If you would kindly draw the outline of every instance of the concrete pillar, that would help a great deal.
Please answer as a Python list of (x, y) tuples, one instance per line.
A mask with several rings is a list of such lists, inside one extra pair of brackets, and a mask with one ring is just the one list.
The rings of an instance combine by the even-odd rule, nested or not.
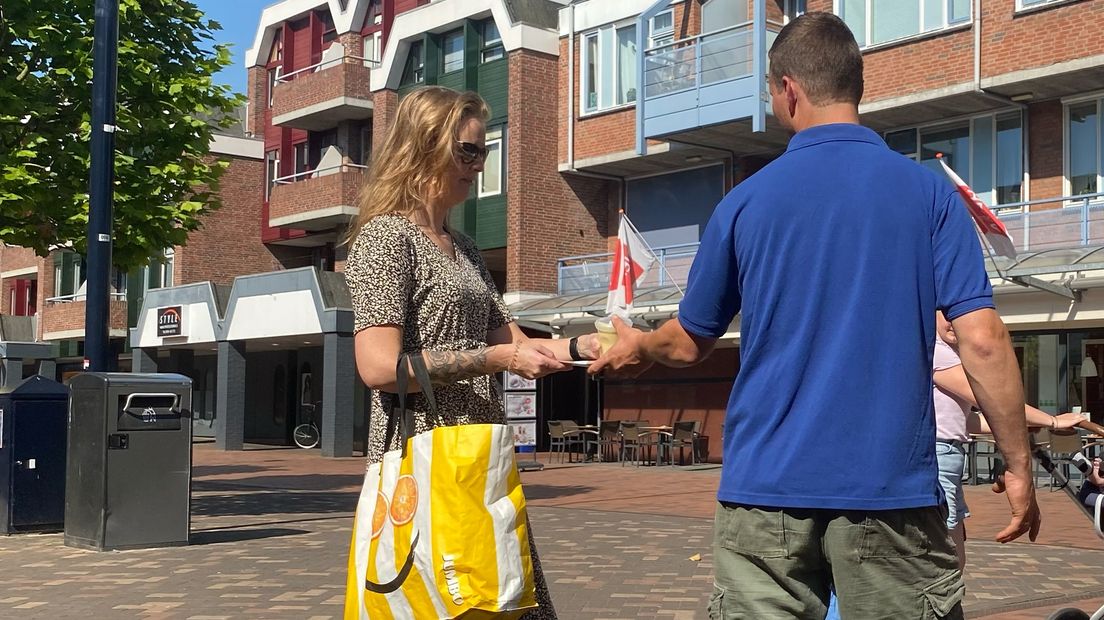
[(6, 389), (11, 389), (19, 385), (22, 381), (22, 375), (23, 367), (22, 358), (5, 358), (0, 361), (1, 366), (0, 369), (0, 379), (2, 379), (2, 387)]
[(217, 397), (216, 417), (214, 422), (216, 445), (221, 450), (241, 450), (244, 446), (244, 436), (246, 389), (246, 347), (244, 341), (218, 342)]
[(56, 361), (52, 359), (43, 359), (39, 361), (38, 370), (38, 374), (52, 380), (57, 380)]
[(132, 371), (136, 373), (158, 373), (158, 363), (155, 349), (143, 348), (132, 348)]
[(324, 333), (321, 438), (321, 449), (324, 457), (343, 457), (352, 456), (356, 392), (360, 385), (356, 375), (353, 336), (333, 333)]

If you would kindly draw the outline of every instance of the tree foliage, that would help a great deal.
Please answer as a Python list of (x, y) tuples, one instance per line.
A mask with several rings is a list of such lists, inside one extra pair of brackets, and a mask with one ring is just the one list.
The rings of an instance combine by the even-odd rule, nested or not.
[[(226, 127), (242, 97), (213, 82), (212, 75), (231, 62), (228, 47), (214, 44), (213, 32), (220, 28), (188, 0), (120, 0), (113, 247), (113, 263), (123, 268), (141, 265), (165, 248), (185, 244), (188, 233), (198, 228), (203, 214), (217, 207), (218, 177), (227, 164), (208, 158), (212, 129), (209, 118), (226, 119), (214, 123)], [(77, 252), (85, 253), (89, 204), (88, 193), (92, 81), (94, 0), (0, 0), (0, 242), (32, 248), (45, 256), (51, 247), (70, 244)]]

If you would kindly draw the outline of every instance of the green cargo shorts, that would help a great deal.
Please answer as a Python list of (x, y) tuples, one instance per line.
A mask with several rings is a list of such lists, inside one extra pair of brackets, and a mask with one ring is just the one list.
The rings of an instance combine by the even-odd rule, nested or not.
[(878, 511), (847, 511), (808, 509), (784, 509), (718, 504), (714, 532), (715, 589), (709, 604), (710, 619), (784, 619), (823, 620), (827, 611), (830, 587), (836, 587), (840, 616), (845, 619), (962, 619), (961, 605), (965, 587), (953, 544), (946, 529), (944, 507)]

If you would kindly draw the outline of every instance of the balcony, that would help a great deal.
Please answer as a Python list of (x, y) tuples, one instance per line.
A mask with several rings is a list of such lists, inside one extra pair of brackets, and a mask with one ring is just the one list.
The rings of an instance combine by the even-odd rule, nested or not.
[[(608, 289), (612, 259), (612, 253), (603, 253), (562, 258), (558, 260), (558, 294), (569, 295), (594, 292)], [(652, 248), (660, 264), (649, 272), (646, 280), (639, 288), (663, 287), (675, 284), (683, 287), (686, 283), (690, 266), (699, 246), (698, 242), (657, 248)]]
[(358, 213), (357, 198), (364, 182), (365, 166), (345, 163), (276, 179), (269, 199), (269, 225), (273, 227), (290, 227), (310, 231), (328, 230), (346, 224)]
[[(43, 340), (84, 340), (85, 334), (86, 294), (80, 293), (75, 295), (70, 295), (48, 298), (39, 318), (43, 333)], [(109, 337), (125, 337), (127, 332), (127, 302), (125, 293), (112, 293), (109, 305)]]
[[(638, 75), (644, 92), (637, 105), (637, 153), (644, 154), (647, 139), (667, 139), (683, 143), (748, 153), (784, 149), (789, 136), (769, 115), (769, 97), (766, 84), (766, 52), (782, 25), (766, 21), (764, 2), (756, 2), (756, 16), (750, 21), (644, 50), (639, 58)], [(660, 2), (640, 16), (638, 31), (643, 32), (650, 17), (667, 6), (669, 2)]]
[(373, 115), (373, 106), (369, 79), (371, 67), (379, 63), (358, 57), (346, 55), (328, 59), (324, 53), (322, 62), (282, 76), (276, 80), (272, 97), (272, 123), (276, 125), (313, 131), (319, 131), (332, 128), (342, 121), (366, 119)]
[[(1044, 199), (1001, 205), (994, 208), (1012, 237), (1019, 254), (1016, 260), (999, 257), (987, 260), (987, 266), (992, 276), (998, 267), (1006, 275), (1017, 277), (1035, 275), (1104, 269), (1104, 193)], [(605, 253), (562, 258), (558, 260), (558, 293), (565, 296), (599, 292), (608, 289), (613, 254)], [(685, 284), (699, 243), (653, 248), (660, 265), (651, 271), (641, 289)]]

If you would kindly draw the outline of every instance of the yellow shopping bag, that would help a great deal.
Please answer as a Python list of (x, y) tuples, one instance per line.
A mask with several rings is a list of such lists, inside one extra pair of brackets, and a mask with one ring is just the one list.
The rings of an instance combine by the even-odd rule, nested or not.
[[(405, 366), (400, 359), (399, 415), (389, 420), (388, 437), (400, 421), (404, 449), (386, 453), (381, 463), (371, 465), (366, 473), (355, 518), (349, 559), (345, 611), (345, 620), (384, 619), (518, 618), (537, 605), (528, 536), (525, 503), (514, 459), (512, 433), (506, 425), (490, 424), (439, 427), (411, 438), (413, 419), (405, 407)], [(420, 355), (411, 355), (410, 360), (434, 415), (436, 407)]]

